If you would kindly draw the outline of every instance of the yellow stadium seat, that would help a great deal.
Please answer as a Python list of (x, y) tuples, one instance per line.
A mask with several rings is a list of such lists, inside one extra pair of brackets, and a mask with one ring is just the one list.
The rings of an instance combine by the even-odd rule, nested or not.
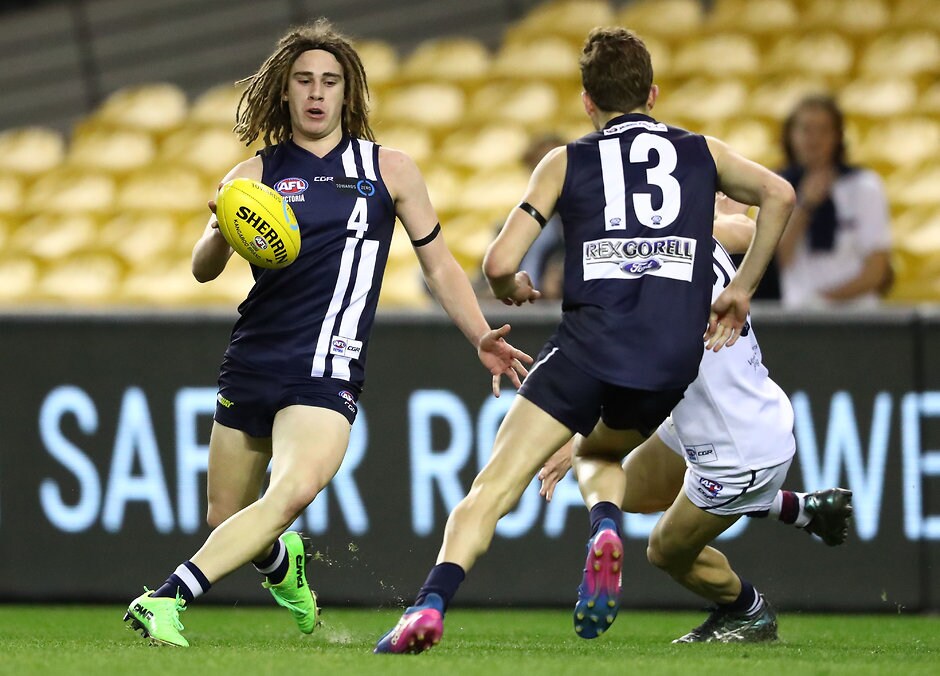
[(44, 174), (36, 179), (29, 189), (24, 205), (27, 210), (35, 212), (72, 213), (79, 212), (102, 213), (113, 208), (116, 193), (115, 180), (110, 176), (103, 173), (83, 170), (76, 167), (64, 167)]
[(855, 58), (854, 48), (850, 40), (833, 30), (813, 32), (795, 32), (784, 35), (770, 50), (763, 59), (762, 71), (768, 75), (791, 75), (799, 73), (823, 76), (832, 79), (844, 78), (852, 71)]
[(888, 299), (897, 302), (940, 302), (940, 208), (928, 208), (910, 209), (894, 220), (892, 228), (893, 242), (893, 260), (895, 271), (895, 280)]
[(639, 0), (626, 4), (617, 16), (617, 23), (635, 31), (643, 38), (647, 35), (657, 36), (670, 41), (682, 41), (699, 32), (703, 25), (705, 17), (703, 3), (698, 0)]
[(915, 106), (917, 112), (929, 115), (936, 119), (940, 119), (940, 80), (937, 80), (926, 88), (921, 94)]
[[(102, 223), (96, 242), (114, 253), (129, 266), (144, 264), (179, 247), (180, 234), (176, 219), (171, 214), (141, 211), (139, 212), (125, 211)], [(195, 244), (195, 237), (189, 244)]]
[(529, 136), (521, 126), (508, 124), (494, 124), (478, 129), (465, 129), (455, 132), (444, 140), (440, 149), (440, 157), (453, 166), (473, 170), (488, 170), (509, 165), (516, 165), (522, 157), (529, 143)]
[(121, 89), (109, 96), (93, 115), (95, 120), (114, 126), (141, 129), (157, 134), (165, 133), (182, 125), (188, 113), (188, 103), (185, 94), (180, 87), (167, 83), (155, 83)]
[(940, 155), (940, 121), (925, 117), (905, 117), (903, 118), (889, 118), (871, 126), (859, 144), (853, 146), (853, 157), (862, 163), (872, 165), (878, 168), (888, 165), (887, 170), (907, 165), (917, 165)]
[(12, 306), (35, 300), (37, 284), (40, 271), (39, 265), (33, 260), (24, 256), (10, 257), (0, 258), (0, 278), (3, 282), (0, 286), (0, 306)]
[(24, 199), (24, 191), (23, 182), (16, 176), (12, 174), (4, 174), (0, 173), (0, 214), (21, 217), (21, 211)]
[(747, 88), (739, 80), (702, 78), (691, 79), (671, 92), (664, 91), (657, 101), (654, 113), (666, 121), (674, 119), (689, 119), (700, 123), (721, 121), (741, 113), (749, 104), (747, 97)]
[(122, 265), (111, 254), (90, 252), (72, 257), (46, 269), (38, 283), (38, 291), (44, 297), (55, 301), (93, 305), (112, 303), (117, 299), (119, 287), (123, 273)]
[(401, 264), (415, 266), (416, 260), (413, 246), (407, 232), (403, 226), (397, 225), (394, 229), (389, 251), (389, 264)]
[(736, 119), (728, 123), (724, 132), (719, 136), (738, 153), (765, 166), (772, 167), (780, 166), (783, 160), (778, 126), (756, 119)]
[(356, 50), (359, 55), (365, 70), (370, 88), (374, 86), (378, 87), (392, 82), (397, 78), (399, 67), (399, 59), (396, 50), (387, 42), (379, 40), (362, 40), (355, 43)]
[(760, 34), (788, 32), (798, 27), (799, 15), (796, 5), (790, 0), (716, 0), (707, 18), (707, 25), (710, 30), (729, 30)]
[(376, 126), (375, 131), (379, 143), (390, 148), (402, 150), (420, 165), (424, 164), (431, 159), (434, 152), (434, 142), (430, 132), (418, 126), (407, 124), (381, 124)]
[(754, 39), (742, 34), (722, 33), (692, 39), (675, 51), (671, 66), (671, 74), (680, 76), (699, 75), (709, 75), (719, 77), (749, 76), (758, 72), (760, 65), (760, 54)]
[(116, 174), (121, 174), (148, 164), (152, 161), (156, 153), (155, 142), (150, 134), (139, 130), (89, 126), (75, 135), (69, 149), (67, 161), (76, 167), (93, 169)]
[(465, 96), (462, 90), (455, 85), (441, 82), (419, 83), (398, 87), (388, 92), (382, 103), (382, 120), (404, 120), (433, 129), (440, 129), (455, 126), (460, 120), (464, 112)]
[(887, 192), (890, 196), (892, 205), (900, 208), (921, 207), (940, 207), (940, 192), (937, 188), (940, 184), (940, 162), (935, 162), (924, 165), (903, 167), (892, 173), (886, 181)]
[(195, 211), (205, 207), (208, 199), (214, 195), (214, 185), (210, 191), (207, 184), (196, 171), (181, 166), (171, 165), (159, 165), (131, 173), (123, 183), (116, 200), (116, 206), (120, 209), (176, 213)]
[(32, 176), (51, 170), (62, 163), (65, 155), (65, 142), (62, 134), (54, 130), (38, 127), (27, 127), (14, 129), (0, 133), (0, 171)]
[(843, 87), (838, 96), (840, 104), (846, 115), (873, 118), (882, 118), (909, 113), (913, 110), (917, 100), (917, 86), (910, 80), (896, 77), (878, 78), (857, 78)]
[(550, 36), (521, 41), (504, 43), (496, 55), (492, 68), (493, 75), (510, 79), (536, 79), (580, 82), (580, 74), (578, 65), (579, 51), (577, 47), (557, 36)]
[(464, 211), (486, 212), (497, 218), (504, 217), (513, 206), (517, 205), (524, 194), (531, 174), (520, 167), (508, 167), (497, 170), (481, 170), (463, 182), (461, 191), (457, 199), (457, 206)]
[(84, 251), (99, 251), (103, 249), (97, 239), (97, 219), (92, 215), (74, 212), (59, 213), (43, 212), (19, 224), (12, 233), (9, 239), (8, 248), (43, 261), (60, 260)]
[(479, 276), (483, 257), (489, 244), (494, 240), (505, 219), (505, 213), (500, 212), (492, 215), (488, 212), (469, 212), (449, 221), (445, 230), (445, 236), (448, 246), (458, 261), (471, 278)]
[(424, 174), (432, 204), (439, 215), (444, 220), (443, 214), (451, 213), (458, 208), (458, 199), (461, 193), (461, 179), (457, 172), (440, 161), (425, 169)]
[(861, 55), (859, 67), (862, 74), (885, 77), (898, 76), (912, 76), (922, 74), (940, 74), (940, 34), (924, 30), (913, 30), (906, 32), (883, 35), (867, 45)]
[(920, 29), (929, 27), (935, 29), (940, 29), (940, 14), (938, 14), (936, 0), (892, 0), (893, 9), (891, 20), (892, 26), (896, 28), (916, 28)]
[(579, 45), (594, 27), (612, 25), (616, 23), (616, 18), (607, 0), (557, 0), (538, 5), (511, 28), (507, 37), (510, 41), (530, 37), (553, 35), (562, 36)]
[(385, 274), (379, 299), (379, 313), (384, 309), (396, 308), (401, 309), (418, 309), (430, 306), (432, 302), (431, 297), (426, 289), (420, 270), (416, 261), (410, 264), (396, 264), (388, 267)]
[(831, 93), (831, 89), (822, 78), (811, 76), (785, 76), (771, 78), (756, 87), (750, 94), (748, 109), (750, 113), (778, 121), (782, 121), (788, 116), (800, 99), (811, 94), (826, 94)]
[(219, 181), (238, 163), (250, 158), (254, 153), (244, 146), (231, 131), (219, 126), (204, 126), (200, 127), (186, 126), (164, 138), (160, 145), (159, 162), (166, 164), (176, 164), (194, 168), (206, 177)]
[(480, 41), (468, 38), (451, 38), (423, 41), (405, 60), (401, 68), (401, 75), (410, 80), (441, 80), (460, 83), (475, 82), (483, 79), (487, 74), (490, 66), (491, 56), (488, 50)]
[[(117, 294), (124, 303), (139, 305), (170, 306), (180, 307), (195, 302), (199, 299), (200, 287), (192, 275), (189, 261), (176, 258), (164, 258), (150, 261), (148, 265), (135, 267), (124, 277)], [(208, 287), (216, 282), (210, 282), (202, 286)]]
[(193, 103), (188, 116), (188, 122), (193, 125), (214, 125), (229, 129), (233, 128), (235, 124), (237, 107), (245, 88), (244, 85), (224, 84), (210, 88), (196, 98)]
[(531, 81), (529, 82), (497, 82), (486, 85), (477, 90), (473, 96), (464, 119), (467, 122), (488, 122), (503, 121), (531, 125), (555, 118), (559, 105), (559, 97), (556, 88), (545, 82)]
[(837, 30), (843, 33), (855, 35), (868, 35), (885, 29), (890, 24), (891, 16), (888, 5), (884, 0), (818, 0), (807, 5), (800, 18), (801, 25), (811, 29), (819, 28)]

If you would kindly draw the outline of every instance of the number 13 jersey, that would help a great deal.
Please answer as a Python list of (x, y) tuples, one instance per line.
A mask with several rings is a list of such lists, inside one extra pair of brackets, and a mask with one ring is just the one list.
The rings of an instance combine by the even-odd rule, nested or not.
[(702, 355), (702, 338), (707, 323), (712, 282), (712, 234), (717, 171), (704, 137), (659, 122), (643, 114), (626, 114), (613, 119), (603, 129), (567, 144), (567, 173), (556, 208), (563, 223), (566, 250), (562, 321), (556, 338), (562, 351), (579, 367), (600, 380), (616, 385), (652, 391), (685, 387), (695, 378)]
[(265, 372), (275, 375), (335, 378), (362, 387), (367, 348), (395, 222), (394, 204), (379, 172), (379, 146), (367, 140), (346, 137), (321, 159), (289, 140), (260, 152), (263, 162), (263, 182), (278, 191), (291, 204), (301, 231), (301, 250), (296, 261), (284, 269), (251, 268), (256, 282), (241, 306), (222, 368)]

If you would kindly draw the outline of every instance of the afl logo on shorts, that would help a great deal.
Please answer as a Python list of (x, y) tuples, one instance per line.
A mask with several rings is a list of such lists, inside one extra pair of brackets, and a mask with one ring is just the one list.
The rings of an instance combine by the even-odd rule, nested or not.
[(717, 497), (723, 489), (723, 485), (717, 482), (704, 478), (699, 478), (699, 484), (713, 497)]
[(355, 403), (355, 399), (351, 392), (345, 390), (341, 390), (338, 394), (341, 398), (350, 403)]
[(309, 185), (307, 181), (301, 178), (295, 177), (291, 177), (289, 178), (285, 178), (277, 182), (274, 187), (277, 192), (283, 196), (294, 195), (298, 195), (306, 191)]

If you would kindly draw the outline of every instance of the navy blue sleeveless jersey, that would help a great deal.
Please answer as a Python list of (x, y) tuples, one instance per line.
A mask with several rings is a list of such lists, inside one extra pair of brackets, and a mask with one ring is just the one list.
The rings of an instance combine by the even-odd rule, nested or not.
[(284, 269), (267, 269), (251, 266), (255, 283), (242, 305), (223, 362), (222, 369), (345, 380), (361, 389), (370, 334), (395, 222), (394, 203), (379, 173), (378, 146), (370, 141), (346, 137), (322, 159), (289, 140), (259, 152), (263, 161), (262, 181), (288, 199), (300, 226), (301, 246), (299, 257)]
[(704, 138), (640, 114), (627, 114), (611, 120), (604, 129), (567, 144), (567, 173), (556, 209), (563, 223), (566, 250), (562, 321), (556, 338), (568, 358), (594, 377), (614, 385), (649, 390), (682, 388), (695, 379), (702, 354), (702, 338), (708, 319), (712, 281), (712, 233), (717, 170)]

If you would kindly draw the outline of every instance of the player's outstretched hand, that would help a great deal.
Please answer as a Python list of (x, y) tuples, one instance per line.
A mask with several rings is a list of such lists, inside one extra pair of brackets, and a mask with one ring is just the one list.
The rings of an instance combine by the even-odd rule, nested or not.
[(515, 290), (508, 296), (501, 298), (502, 304), (520, 306), (526, 303), (534, 303), (537, 299), (541, 297), (541, 292), (535, 289), (529, 275), (526, 271), (520, 271), (515, 274)]
[(736, 286), (732, 281), (722, 292), (712, 305), (708, 326), (704, 338), (706, 342), (705, 348), (717, 352), (724, 346), (730, 347), (736, 342), (746, 321), (750, 305), (750, 294)]
[(506, 375), (517, 389), (521, 386), (521, 381), (528, 373), (525, 365), (530, 365), (533, 361), (532, 357), (513, 346), (503, 339), (512, 329), (508, 323), (499, 328), (490, 330), (481, 338), (478, 348), (478, 355), (480, 360), (493, 376), (492, 381), (492, 389), (494, 396), (499, 397), (501, 376)]
[(549, 502), (551, 501), (556, 485), (564, 478), (571, 466), (572, 460), (572, 455), (573, 439), (564, 445), (549, 458), (538, 473), (537, 477), (541, 482), (539, 494), (544, 497)]

